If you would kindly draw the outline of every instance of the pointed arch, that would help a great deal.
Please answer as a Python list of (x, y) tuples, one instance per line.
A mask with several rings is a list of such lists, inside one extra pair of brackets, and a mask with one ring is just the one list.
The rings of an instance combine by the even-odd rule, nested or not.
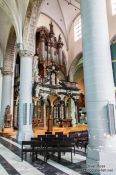
[(25, 20), (23, 34), (23, 42), (24, 48), (25, 50), (29, 50), (33, 52), (34, 52), (35, 49), (34, 46), (35, 48), (34, 44), (36, 25), (37, 19), (40, 11), (40, 7), (43, 0), (32, 0), (34, 1), (29, 1), (29, 5), (28, 6)]
[(14, 27), (12, 26), (10, 30), (8, 39), (6, 48), (4, 60), (3, 65), (3, 71), (12, 72), (13, 72), (13, 64), (15, 59), (13, 58), (15, 58), (15, 54), (16, 44), (15, 45), (16, 41), (16, 35)]

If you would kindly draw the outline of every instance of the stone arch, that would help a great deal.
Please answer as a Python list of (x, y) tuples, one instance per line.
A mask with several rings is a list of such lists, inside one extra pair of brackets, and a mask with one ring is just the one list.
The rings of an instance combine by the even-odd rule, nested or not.
[(23, 36), (23, 46), (25, 50), (29, 50), (33, 52), (34, 52), (35, 48), (34, 48), (35, 46), (34, 45), (35, 41), (34, 43), (35, 39), (36, 25), (37, 19), (39, 14), (40, 6), (43, 0), (32, 0), (34, 1), (29, 1), (29, 6), (28, 4), (27, 12), (24, 25)]
[(15, 58), (14, 60), (16, 45), (15, 46), (16, 40), (16, 35), (14, 27), (12, 26), (10, 30), (10, 31), (7, 43), (5, 54), (3, 66), (3, 71), (8, 72), (13, 72), (13, 65)]
[(83, 56), (82, 52), (80, 52), (74, 59), (72, 62), (72, 63), (69, 69), (68, 76), (71, 81), (72, 77), (73, 75), (74, 77), (74, 73), (75, 73), (77, 69), (77, 65)]

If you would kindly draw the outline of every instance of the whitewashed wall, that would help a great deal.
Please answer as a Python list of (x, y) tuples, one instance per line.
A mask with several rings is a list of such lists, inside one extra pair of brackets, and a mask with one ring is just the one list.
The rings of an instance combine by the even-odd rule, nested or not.
[[(76, 42), (74, 40), (74, 23), (73, 21), (69, 34), (68, 43), (69, 41), (69, 49), (70, 47), (68, 54), (69, 59), (68, 60), (68, 66), (70, 67), (71, 64), (74, 58), (81, 52), (82, 52), (82, 39), (81, 39)], [(107, 2), (107, 14), (108, 22), (109, 30), (109, 34), (110, 40), (116, 33), (116, 15), (112, 16), (111, 1), (112, 0), (106, 0)]]

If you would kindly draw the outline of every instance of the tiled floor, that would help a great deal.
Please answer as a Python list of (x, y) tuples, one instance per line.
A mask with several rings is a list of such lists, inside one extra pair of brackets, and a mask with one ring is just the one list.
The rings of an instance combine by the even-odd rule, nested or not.
[(86, 154), (81, 151), (76, 150), (76, 155), (74, 156), (73, 154), (73, 163), (70, 162), (70, 153), (66, 153), (65, 155), (62, 155), (62, 158), (60, 162), (58, 162), (57, 157), (58, 156), (54, 155), (51, 157), (50, 158), (47, 163), (44, 163), (43, 158), (44, 157), (39, 155), (37, 161), (36, 160), (33, 164), (32, 161), (31, 163), (30, 156), (28, 156), (27, 161), (21, 161), (20, 155), (21, 153), (21, 146), (17, 143), (14, 140), (1, 137), (0, 138), (0, 175), (87, 175), (85, 167), (85, 159), (86, 159), (85, 155)]

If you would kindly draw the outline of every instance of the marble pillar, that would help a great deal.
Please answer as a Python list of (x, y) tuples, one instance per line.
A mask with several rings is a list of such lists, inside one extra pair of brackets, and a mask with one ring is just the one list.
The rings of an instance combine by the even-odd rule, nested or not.
[(79, 99), (75, 98), (75, 114), (76, 124), (80, 123), (79, 122)]
[(75, 109), (75, 103), (73, 99), (71, 99), (71, 113), (72, 125), (75, 126), (76, 124)]
[(54, 61), (54, 38), (51, 38), (50, 49), (51, 56), (51, 60)]
[(12, 88), (12, 75), (13, 75), (11, 71), (3, 71), (3, 75), (2, 90), (2, 94), (1, 109), (0, 124), (0, 128), (4, 128), (4, 116), (6, 107), (8, 104), (11, 108), (11, 102)]
[(44, 102), (43, 107), (43, 117), (44, 125), (44, 129), (48, 128), (47, 127), (46, 123), (47, 123), (46, 115), (47, 117), (46, 108), (47, 100), (47, 96), (44, 96), (43, 101)]
[(17, 138), (19, 142), (23, 140), (30, 140), (31, 137), (33, 137), (32, 122), (32, 63), (33, 53), (31, 51), (25, 50), (21, 50), (20, 53), (21, 66), (20, 67), (20, 85), (19, 108), (19, 120), (18, 122), (19, 126), (17, 136)]
[[(108, 114), (108, 104), (112, 104), (114, 108), (115, 107), (115, 98), (113, 78), (111, 60), (110, 54), (109, 37), (107, 19), (106, 4), (106, 0), (81, 0), (81, 11), (82, 25), (83, 47), (83, 64), (84, 70), (85, 92), (86, 107), (87, 115), (87, 119), (89, 131), (89, 144), (87, 150), (87, 171), (93, 174), (102, 175), (116, 175), (116, 161), (112, 161), (116, 158), (116, 138), (115, 133), (112, 137), (110, 134), (110, 130), (109, 126), (110, 120)], [(111, 117), (115, 119), (115, 108), (114, 109), (114, 115)], [(101, 169), (101, 167), (104, 167), (104, 173)]]

